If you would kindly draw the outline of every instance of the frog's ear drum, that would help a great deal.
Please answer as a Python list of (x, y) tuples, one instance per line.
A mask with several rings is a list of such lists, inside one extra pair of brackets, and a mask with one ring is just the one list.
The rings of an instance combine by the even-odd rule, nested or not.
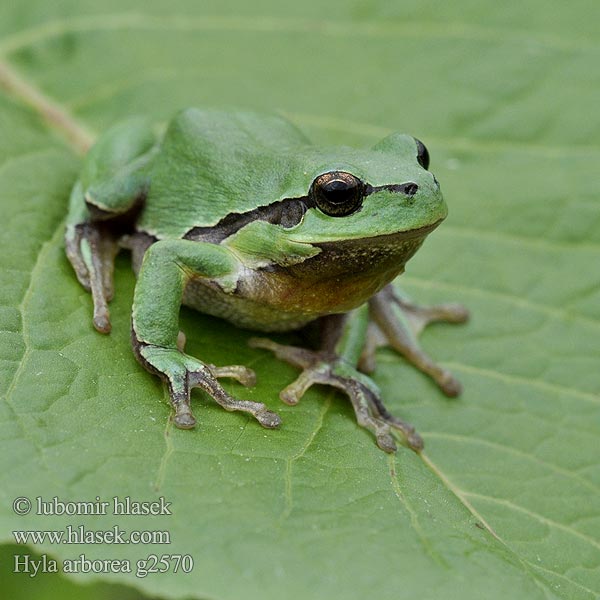
[(334, 217), (342, 217), (354, 213), (361, 207), (365, 189), (364, 183), (352, 174), (342, 171), (331, 171), (320, 175), (313, 181), (309, 193), (309, 200), (326, 215)]

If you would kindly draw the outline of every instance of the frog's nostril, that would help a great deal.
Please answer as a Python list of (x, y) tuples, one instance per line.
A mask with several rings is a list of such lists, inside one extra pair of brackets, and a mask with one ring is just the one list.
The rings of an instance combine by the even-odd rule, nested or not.
[(418, 191), (419, 187), (416, 183), (412, 182), (401, 184), (396, 184), (383, 186), (375, 189), (383, 189), (388, 190), (395, 193), (401, 193), (409, 196), (413, 196)]
[(411, 182), (398, 187), (402, 188), (400, 191), (405, 194), (409, 196), (411, 196), (415, 195), (418, 190), (419, 189), (417, 184)]

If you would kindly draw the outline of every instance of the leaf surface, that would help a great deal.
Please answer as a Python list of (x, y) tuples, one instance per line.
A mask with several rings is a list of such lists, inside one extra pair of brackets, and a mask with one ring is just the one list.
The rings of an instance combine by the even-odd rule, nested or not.
[[(492, 7), (476, 2), (328, 2), (240, 2), (47, 2), (29, 0), (0, 6), (0, 79), (6, 86), (0, 98), (0, 265), (0, 540), (12, 542), (12, 530), (49, 530), (81, 525), (94, 530), (169, 530), (171, 545), (37, 545), (37, 549), (62, 560), (79, 556), (136, 560), (155, 554), (190, 554), (195, 562), (192, 573), (78, 575), (76, 581), (103, 578), (171, 598), (251, 599), (292, 598), (462, 598), (592, 599), (600, 595), (600, 206), (597, 181), (600, 125), (593, 116), (600, 104), (598, 7), (588, 2), (505, 2)], [(193, 433), (172, 429), (163, 385), (137, 366), (129, 346), (129, 320), (134, 281), (125, 255), (118, 260), (111, 336), (100, 336), (91, 327), (91, 299), (78, 285), (64, 254), (62, 236), (68, 194), (80, 164), (77, 149), (120, 117), (142, 112), (163, 123), (178, 108), (189, 105), (246, 108), (283, 113), (319, 143), (372, 144), (392, 130), (408, 131), (426, 142), (451, 215), (409, 265), (402, 287), (422, 302), (461, 301), (474, 316), (466, 327), (434, 326), (423, 335), (426, 349), (461, 378), (466, 392), (451, 401), (392, 352), (380, 351), (376, 377), (391, 410), (416, 424), (427, 442), (422, 457), (405, 449), (387, 457), (356, 424), (346, 399), (325, 389), (313, 389), (296, 408), (285, 407), (276, 396), (297, 375), (293, 369), (246, 345), (250, 333), (185, 309), (181, 315), (190, 353), (217, 364), (242, 363), (256, 369), (260, 383), (250, 391), (231, 383), (228, 390), (244, 398), (264, 401), (284, 418), (281, 431), (266, 431), (242, 415), (226, 413), (195, 391), (194, 408), (201, 424)], [(53, 516), (13, 514), (12, 503), (16, 496), (73, 501), (164, 498), (173, 504), (171, 516)]]

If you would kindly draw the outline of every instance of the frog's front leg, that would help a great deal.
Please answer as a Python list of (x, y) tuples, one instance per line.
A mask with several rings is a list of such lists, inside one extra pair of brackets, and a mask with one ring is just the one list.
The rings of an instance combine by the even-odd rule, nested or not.
[(417, 368), (429, 376), (447, 396), (454, 397), (460, 393), (461, 385), (450, 372), (436, 364), (423, 350), (418, 340), (418, 336), (427, 325), (433, 322), (464, 323), (468, 318), (468, 311), (460, 304), (446, 304), (428, 307), (417, 306), (404, 297), (390, 284), (372, 298), (369, 302), (371, 321), (366, 344), (359, 362), (359, 367), (363, 372), (370, 373), (375, 369), (375, 349), (380, 346), (390, 346)]
[(417, 451), (423, 448), (423, 441), (412, 425), (390, 414), (382, 402), (380, 391), (371, 379), (356, 369), (365, 341), (369, 319), (368, 307), (365, 305), (347, 315), (334, 315), (322, 318), (323, 330), (321, 350), (313, 351), (298, 347), (281, 345), (265, 338), (254, 338), (250, 340), (250, 345), (271, 350), (279, 358), (286, 361), (303, 370), (300, 376), (280, 393), (280, 399), (290, 405), (295, 405), (309, 388), (314, 384), (329, 385), (341, 390), (347, 394), (352, 404), (359, 424), (369, 430), (375, 435), (378, 446), (386, 452), (395, 452), (396, 446), (391, 434), (392, 429), (400, 431), (406, 439), (408, 446)]
[(144, 257), (135, 290), (132, 323), (132, 341), (136, 357), (145, 368), (163, 378), (167, 383), (171, 402), (175, 410), (174, 422), (177, 427), (187, 429), (194, 427), (196, 422), (190, 407), (190, 392), (193, 387), (200, 387), (229, 412), (235, 410), (251, 413), (264, 427), (273, 428), (280, 426), (280, 419), (278, 415), (266, 409), (265, 404), (234, 399), (217, 382), (218, 377), (233, 377), (246, 386), (255, 384), (255, 376), (251, 370), (238, 365), (222, 367), (206, 364), (182, 352), (178, 347), (179, 330), (178, 321), (179, 311), (185, 287), (193, 278), (205, 278), (227, 291), (234, 289), (239, 264), (229, 250), (213, 244), (178, 239), (160, 241), (150, 246)]

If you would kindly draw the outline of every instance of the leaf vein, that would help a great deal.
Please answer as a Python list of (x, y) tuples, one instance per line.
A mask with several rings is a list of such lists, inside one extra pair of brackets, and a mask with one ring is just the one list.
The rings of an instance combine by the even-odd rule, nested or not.
[(293, 464), (298, 460), (304, 456), (306, 452), (313, 442), (316, 436), (323, 426), (325, 416), (331, 406), (333, 396), (336, 392), (332, 392), (322, 404), (313, 429), (305, 441), (296, 454), (286, 459), (284, 474), (284, 490), (285, 506), (280, 516), (279, 521), (281, 524), (291, 514), (293, 507), (293, 497), (292, 480)]
[(91, 132), (74, 118), (65, 108), (43, 93), (41, 89), (30, 83), (6, 62), (0, 60), (0, 84), (31, 108), (65, 137), (68, 143), (79, 153), (85, 153), (92, 144), (94, 136)]
[(0, 52), (11, 53), (49, 38), (77, 32), (112, 31), (124, 29), (134, 29), (156, 31), (234, 31), (282, 34), (296, 32), (329, 36), (360, 36), (364, 37), (399, 36), (417, 38), (461, 39), (469, 41), (506, 43), (507, 39), (528, 45), (532, 42), (565, 51), (588, 49), (597, 51), (598, 45), (595, 40), (583, 38), (572, 39), (548, 34), (538, 34), (536, 39), (531, 38), (536, 32), (518, 30), (514, 28), (485, 27), (458, 22), (407, 21), (399, 22), (358, 22), (320, 19), (271, 17), (267, 15), (237, 17), (233, 16), (202, 16), (182, 15), (156, 16), (138, 13), (115, 13), (102, 15), (83, 16), (52, 20), (23, 30), (7, 38), (0, 48)]
[(579, 583), (567, 576), (541, 566), (534, 563), (525, 559), (522, 559), (526, 562), (533, 568), (552, 575), (564, 580), (586, 592), (593, 594), (593, 598), (597, 598), (599, 593)]
[(600, 320), (574, 313), (561, 308), (557, 308), (530, 301), (522, 297), (495, 291), (487, 290), (482, 288), (434, 281), (418, 277), (402, 275), (402, 281), (423, 289), (449, 291), (469, 294), (486, 298), (491, 298), (506, 302), (525, 309), (541, 313), (558, 320), (571, 321), (576, 321), (588, 326), (600, 329)]
[[(158, 492), (162, 486), (166, 475), (167, 465), (171, 456), (175, 451), (171, 434), (172, 424), (172, 419), (168, 417), (165, 427), (163, 436), (165, 441), (165, 449), (160, 459), (154, 486), (154, 490)], [(167, 401), (170, 399), (167, 396)], [(164, 394), (168, 396), (168, 393)]]
[(466, 493), (452, 482), (435, 464), (423, 451), (419, 454), (425, 464), (440, 480), (447, 488), (472, 515), (480, 522), (482, 526), (520, 562), (526, 570), (530, 572), (536, 585), (543, 590), (546, 595), (548, 591), (548, 583), (544, 580), (540, 580), (532, 570), (530, 563), (521, 557), (505, 540), (501, 538), (468, 499)]
[(12, 396), (24, 370), (24, 366), (28, 360), (32, 350), (31, 342), (28, 331), (26, 315), (27, 306), (32, 296), (37, 274), (46, 259), (49, 252), (62, 236), (64, 226), (64, 222), (61, 221), (51, 237), (42, 244), (30, 273), (30, 278), (22, 299), (18, 306), (21, 319), (22, 337), (24, 349), (22, 356), (7, 389), (5, 397), (5, 402), (13, 414), (21, 429), (25, 438), (29, 440), (39, 455), (42, 463), (48, 472), (53, 473), (54, 471), (50, 468), (46, 458), (45, 448), (39, 444), (35, 438), (31, 435), (25, 424), (21, 415), (14, 405)]
[(568, 525), (555, 521), (506, 499), (493, 497), (472, 492), (463, 492), (465, 496), (504, 506), (513, 510), (524, 514), (548, 526), (561, 530), (586, 542), (596, 549), (600, 550), (600, 542), (588, 535), (579, 531)]
[(465, 226), (455, 226), (445, 224), (439, 232), (455, 237), (460, 236), (478, 240), (485, 238), (494, 241), (508, 244), (523, 245), (543, 250), (544, 252), (583, 251), (600, 251), (600, 244), (577, 242), (570, 242), (548, 241), (542, 238), (515, 234), (511, 234), (501, 231), (495, 231), (469, 228)]
[(421, 527), (417, 514), (402, 492), (395, 467), (396, 456), (389, 454), (388, 461), (390, 480), (392, 487), (395, 496), (409, 514), (411, 526), (415, 531), (423, 547), (428, 555), (437, 563), (444, 567), (448, 568), (448, 564), (439, 554), (434, 548), (431, 542)]
[(511, 375), (492, 369), (486, 369), (452, 361), (444, 363), (448, 368), (474, 374), (480, 375), (485, 377), (494, 378), (507, 383), (516, 383), (525, 385), (560, 395), (564, 395), (574, 397), (593, 404), (600, 404), (600, 396), (571, 387), (563, 386), (522, 376)]
[(510, 446), (478, 438), (466, 436), (458, 434), (451, 434), (442, 432), (428, 431), (421, 431), (422, 435), (428, 438), (436, 438), (470, 444), (477, 444), (512, 454), (520, 458), (532, 461), (539, 465), (565, 477), (575, 480), (595, 493), (600, 494), (600, 488), (577, 474), (551, 463), (545, 461), (532, 454), (527, 453)]

